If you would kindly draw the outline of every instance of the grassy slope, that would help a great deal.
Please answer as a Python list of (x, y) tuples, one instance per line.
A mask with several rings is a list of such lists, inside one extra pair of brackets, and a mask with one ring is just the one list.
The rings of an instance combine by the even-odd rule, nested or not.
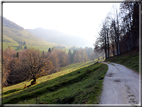
[(13, 49), (17, 49), (15, 47), (19, 46), (19, 44), (17, 42), (5, 35), (3, 35), (3, 49), (5, 49), (9, 46), (13, 46)]
[[(58, 45), (54, 43), (50, 43), (36, 37), (29, 33), (28, 31), (24, 30), (20, 30), (12, 28), (9, 28), (5, 26), (3, 28), (3, 34), (6, 36), (3, 36), (3, 40), (5, 41), (3, 45), (3, 47), (4, 49), (8, 47), (9, 43), (13, 42), (12, 41), (16, 43), (10, 45), (12, 46), (12, 47), (16, 49), (17, 46), (20, 46), (17, 44), (21, 42), (23, 43), (25, 41), (28, 47), (32, 46), (36, 48), (37, 47), (39, 46), (40, 47), (44, 49)], [(10, 39), (12, 40), (7, 41), (7, 39), (11, 38)]]
[(127, 67), (132, 69), (138, 72), (139, 72), (139, 51), (138, 50), (134, 50), (136, 51), (129, 52), (125, 54), (118, 56), (112, 57), (106, 60), (106, 62), (113, 62), (121, 64), (126, 66)]
[[(69, 66), (63, 68), (62, 67), (60, 72), (47, 76), (41, 78), (44, 78), (44, 80), (49, 80), (38, 84), (37, 84), (33, 86), (26, 89), (22, 89), (21, 91), (17, 91), (21, 88), (17, 87), (18, 88), (13, 88), (13, 90), (5, 91), (7, 90), (6, 88), (12, 89), (10, 87), (8, 87), (4, 88), (5, 92), (3, 92), (4, 97), (5, 96), (3, 100), (3, 103), (13, 103), (26, 104), (45, 103), (51, 104), (62, 103), (66, 104), (67, 103), (79, 103), (77, 104), (84, 103), (98, 103), (99, 99), (99, 97), (98, 97), (101, 93), (103, 79), (106, 72), (108, 68), (107, 65), (106, 65), (99, 63), (91, 65), (90, 64), (93, 62), (87, 62), (89, 63), (79, 64), (73, 64)], [(5, 95), (11, 92), (12, 93), (12, 91), (16, 91), (14, 94)], [(86, 65), (90, 65), (89, 67), (82, 67)], [(24, 87), (24, 84), (21, 85)], [(35, 100), (36, 98), (37, 96), (37, 100)], [(79, 70), (74, 70), (77, 69)]]
[[(40, 78), (37, 79), (37, 82), (40, 83), (45, 81), (50, 80), (55, 78), (66, 74), (74, 71), (83, 67), (88, 66), (91, 64), (95, 63), (91, 61), (86, 61), (88, 62), (78, 63), (72, 64), (68, 66), (64, 67), (62, 67), (60, 68), (60, 72), (55, 73), (51, 75), (44, 76)], [(5, 87), (3, 88), (3, 92), (4, 92), (16, 89), (19, 88), (17, 89), (22, 89), (26, 83), (26, 85), (30, 85), (30, 81), (25, 81), (23, 82), (22, 82), (18, 84), (7, 87)]]
[[(16, 47), (20, 46), (18, 45), (24, 42), (25, 41), (27, 46), (29, 47), (32, 46), (35, 48), (39, 48), (41, 50), (48, 50), (49, 46), (51, 49), (52, 47), (58, 45), (55, 43), (51, 43), (46, 41), (42, 39), (40, 39), (36, 37), (30, 33), (29, 32), (18, 25), (9, 20), (5, 18), (3, 18), (3, 49), (5, 50), (9, 45), (13, 47), (15, 50), (19, 50), (20, 49)], [(1, 21), (0, 19), (0, 23), (1, 25)]]
[[(22, 49), (20, 47), (19, 49), (19, 44), (23, 43), (24, 41), (26, 42), (26, 46), (29, 48), (33, 47), (34, 48), (38, 49), (42, 51), (45, 50), (43, 51), (48, 51), (49, 48), (54, 48), (52, 47), (59, 45), (55, 43), (48, 42), (33, 35), (26, 30), (21, 27), (18, 25), (9, 20), (4, 18), (3, 21), (3, 47), (4, 51), (8, 46), (14, 47), (12, 48), (18, 51)], [(64, 51), (68, 52), (68, 48), (70, 47), (66, 46), (64, 47), (66, 48), (62, 50), (66, 50)], [(0, 23), (1, 25), (1, 20)], [(24, 46), (23, 47), (24, 49)]]

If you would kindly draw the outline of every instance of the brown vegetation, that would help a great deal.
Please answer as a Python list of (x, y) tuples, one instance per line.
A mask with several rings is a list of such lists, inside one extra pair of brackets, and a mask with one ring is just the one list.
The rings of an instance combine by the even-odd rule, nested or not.
[[(36, 84), (36, 79), (42, 76), (51, 74), (59, 71), (59, 68), (62, 67), (69, 65), (71, 63), (85, 62), (89, 60), (88, 54), (87, 54), (85, 49), (74, 50), (73, 53), (70, 50), (69, 54), (62, 50), (53, 49), (51, 52), (51, 50), (47, 52), (40, 52), (40, 51), (33, 48), (29, 49), (25, 49), (18, 52), (13, 49), (9, 46), (6, 50), (3, 51), (3, 86), (7, 86), (19, 83), (23, 81), (30, 80), (32, 80), (30, 86)], [(25, 85), (24, 88), (30, 87)], [(92, 57), (94, 59), (95, 57), (96, 56)]]

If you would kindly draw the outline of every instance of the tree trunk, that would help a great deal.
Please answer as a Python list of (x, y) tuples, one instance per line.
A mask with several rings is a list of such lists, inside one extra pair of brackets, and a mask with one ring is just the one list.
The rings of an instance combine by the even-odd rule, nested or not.
[(31, 85), (37, 84), (36, 83), (36, 78), (37, 77), (33, 76), (33, 81), (31, 81)]
[(106, 33), (105, 36), (105, 56), (107, 60), (107, 54), (106, 43)]
[(118, 55), (120, 55), (120, 51), (119, 40), (118, 41)]
[(108, 29), (107, 31), (107, 35), (108, 47), (108, 59), (109, 57), (109, 40), (108, 33)]
[(113, 54), (113, 56), (115, 56), (114, 45), (115, 44), (112, 44)]
[(115, 36), (115, 43), (116, 51), (116, 55), (118, 55), (117, 45), (117, 41)]
[(117, 29), (116, 32), (115, 31), (117, 38), (117, 55), (120, 55), (120, 51), (119, 40), (119, 35)]

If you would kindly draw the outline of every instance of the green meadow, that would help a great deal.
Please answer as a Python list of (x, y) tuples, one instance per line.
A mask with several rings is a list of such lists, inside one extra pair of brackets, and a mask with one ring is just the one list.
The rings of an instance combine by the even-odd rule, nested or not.
[(89, 61), (88, 62), (71, 64), (71, 65), (64, 67), (60, 68), (60, 71), (56, 73), (42, 77), (37, 79), (37, 84), (27, 88), (24, 88), (25, 84), (28, 86), (29, 84), (30, 86), (30, 81), (25, 81), (21, 83), (7, 87), (3, 87), (3, 104), (95, 104), (99, 103), (99, 97), (101, 93), (103, 79), (108, 68), (107, 65), (101, 63)]

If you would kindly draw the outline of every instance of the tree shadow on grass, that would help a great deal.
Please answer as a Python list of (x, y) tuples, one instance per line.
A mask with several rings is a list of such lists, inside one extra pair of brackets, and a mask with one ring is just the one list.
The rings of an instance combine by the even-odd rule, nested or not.
[(17, 91), (21, 90), (23, 89), (11, 89), (13, 90), (9, 90), (3, 93), (3, 95), (9, 94)]

